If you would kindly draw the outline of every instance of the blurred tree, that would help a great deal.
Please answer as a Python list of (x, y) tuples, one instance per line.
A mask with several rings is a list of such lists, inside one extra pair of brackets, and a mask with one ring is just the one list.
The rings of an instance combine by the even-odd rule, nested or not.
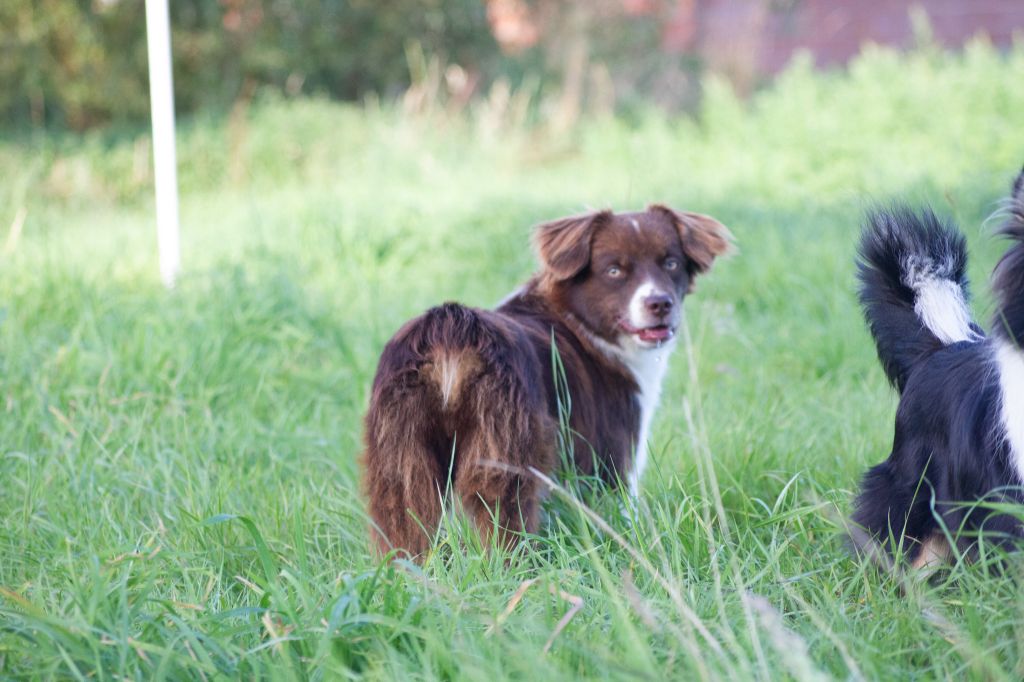
[(145, 78), (146, 54), (144, 39), (144, 5), (137, 2), (118, 3), (114, 0), (97, 0), (93, 4), (83, 0), (5, 0), (0, 6), (0, 83), (0, 116), (27, 118), (38, 124), (57, 118), (78, 129), (109, 119), (114, 112), (127, 119), (148, 113), (148, 86)]
[[(417, 42), (425, 52), (473, 71), (496, 69), (504, 58), (488, 29), (485, 4), (480, 0), (174, 0), (171, 4), (176, 102), (181, 113), (208, 107), (225, 108), (252, 85), (272, 85), (289, 93), (320, 92), (351, 100), (371, 92), (395, 93), (410, 82), (405, 48)], [(78, 130), (108, 121), (142, 121), (149, 114), (144, 5), (140, 0), (2, 0), (0, 10), (0, 119), (64, 124)]]
[(508, 54), (522, 55), (532, 48), (541, 55), (545, 79), (556, 84), (549, 120), (557, 130), (571, 128), (583, 111), (606, 113), (616, 104), (628, 104), (632, 101), (652, 101), (670, 108), (678, 108), (689, 103), (695, 90), (698, 62), (682, 51), (666, 49), (666, 28), (674, 21), (687, 20), (693, 12), (693, 0), (590, 0), (583, 2), (568, 0), (486, 0), (491, 29), (503, 50)]
[[(744, 94), (784, 67), (798, 47), (810, 49), (819, 64), (840, 64), (858, 51), (864, 39), (909, 46), (914, 34), (905, 4), (888, 0), (171, 0), (176, 103), (180, 113), (242, 105), (262, 86), (293, 95), (316, 92), (351, 101), (372, 93), (390, 97), (406, 90), (412, 79), (424, 77), (423, 63), (434, 64), (418, 92), (423, 95), (444, 78), (458, 108), (495, 83), (501, 92), (514, 92), (525, 74), (543, 85), (540, 112), (557, 129), (569, 129), (583, 112), (659, 105), (675, 109), (695, 103), (700, 71), (722, 72)], [(0, 0), (0, 121), (64, 125), (78, 130), (110, 122), (145, 122), (149, 112), (143, 0)], [(1001, 0), (919, 0), (935, 26), (935, 40), (954, 47), (982, 28), (1000, 45), (1009, 46), (1014, 31), (1024, 24), (1024, 3)], [(233, 107), (237, 120), (244, 120), (245, 106)]]

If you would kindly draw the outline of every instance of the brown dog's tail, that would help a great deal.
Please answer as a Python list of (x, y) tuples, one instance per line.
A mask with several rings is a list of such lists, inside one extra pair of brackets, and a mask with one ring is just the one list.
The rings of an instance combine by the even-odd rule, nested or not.
[[(524, 471), (530, 465), (547, 469), (554, 440), (538, 378), (531, 375), (537, 365), (522, 360), (530, 345), (499, 316), (450, 303), (430, 310), (401, 329), (383, 350), (365, 422), (364, 485), (373, 524), (372, 535), (381, 553), (401, 548), (415, 557), (426, 552), (438, 527), (448, 491), (454, 491), (484, 534), (488, 535), (496, 517), (500, 532), (534, 528), (537, 485)], [(503, 545), (515, 540), (503, 537)]]

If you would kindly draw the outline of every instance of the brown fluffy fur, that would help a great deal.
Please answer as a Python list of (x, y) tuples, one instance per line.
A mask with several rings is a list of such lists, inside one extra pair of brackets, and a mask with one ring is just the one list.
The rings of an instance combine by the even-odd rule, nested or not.
[[(555, 469), (558, 407), (552, 363), (552, 338), (563, 365), (571, 399), (572, 463), (583, 475), (595, 475), (613, 484), (629, 471), (641, 421), (638, 380), (628, 365), (633, 350), (618, 352), (626, 337), (621, 320), (638, 282), (661, 284), (663, 309), (651, 303), (651, 326), (670, 336), (679, 312), (666, 313), (674, 301), (677, 309), (693, 278), (729, 247), (727, 230), (711, 218), (653, 205), (647, 212), (617, 215), (607, 210), (551, 222), (537, 228), (534, 242), (543, 265), (538, 275), (493, 312), (446, 302), (404, 325), (382, 351), (365, 422), (364, 482), (376, 545), (383, 553), (397, 547), (416, 557), (426, 551), (438, 525), (449, 489), (473, 519), (486, 541), (496, 529), (498, 545), (510, 547), (523, 531), (536, 531), (541, 492), (529, 466), (549, 474)], [(611, 282), (592, 266), (610, 258), (629, 263), (629, 281)], [(680, 263), (669, 273), (661, 266), (673, 257)]]

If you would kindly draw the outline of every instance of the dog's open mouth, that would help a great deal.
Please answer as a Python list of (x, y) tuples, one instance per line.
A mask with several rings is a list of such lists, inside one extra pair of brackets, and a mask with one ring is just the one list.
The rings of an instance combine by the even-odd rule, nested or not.
[(675, 332), (673, 328), (667, 325), (656, 325), (640, 328), (635, 328), (623, 322), (621, 325), (624, 331), (641, 341), (649, 343), (659, 343), (671, 339)]

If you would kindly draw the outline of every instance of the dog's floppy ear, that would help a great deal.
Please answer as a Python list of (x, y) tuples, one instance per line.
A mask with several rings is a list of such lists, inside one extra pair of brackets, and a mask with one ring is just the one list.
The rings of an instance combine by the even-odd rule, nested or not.
[(684, 252), (689, 262), (687, 267), (691, 276), (705, 272), (710, 268), (715, 258), (731, 251), (732, 247), (732, 235), (726, 227), (712, 217), (702, 214), (675, 210), (663, 205), (654, 204), (648, 207), (648, 211), (660, 212), (669, 216), (677, 229)]
[(567, 280), (578, 274), (589, 264), (591, 252), (591, 244), (594, 232), (601, 223), (609, 219), (612, 215), (610, 211), (605, 210), (561, 219), (539, 225), (535, 228), (534, 237), (535, 248), (546, 272), (557, 281)]

